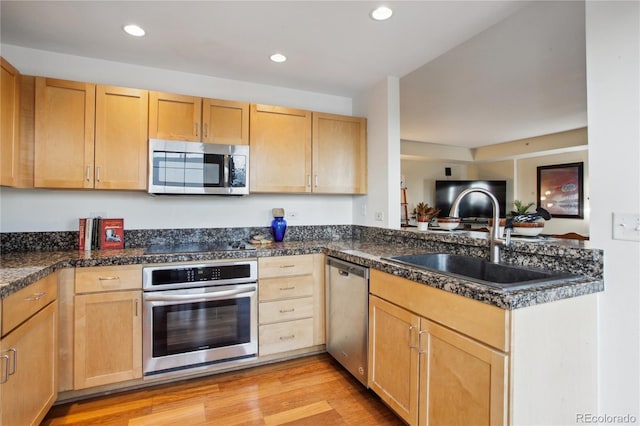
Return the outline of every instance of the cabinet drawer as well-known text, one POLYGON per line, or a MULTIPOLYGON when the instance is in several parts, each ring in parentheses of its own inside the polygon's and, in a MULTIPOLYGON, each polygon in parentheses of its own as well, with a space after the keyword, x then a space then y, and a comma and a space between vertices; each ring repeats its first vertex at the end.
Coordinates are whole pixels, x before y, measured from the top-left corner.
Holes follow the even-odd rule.
POLYGON ((305 298, 284 300, 260 303, 259 310, 259 324, 265 324, 304 318, 309 318, 313 317, 313 312, 314 306, 312 297, 307 297, 305 298))
POLYGON ((308 347, 313 345, 313 318, 305 319, 259 326, 259 352, 260 356, 308 347))
POLYGON ((7 334, 16 327, 28 319, 51 302, 57 298, 57 273, 53 273, 42 279, 10 295, 2 301, 2 336, 7 334))
POLYGON ((75 272, 75 293, 85 293, 109 291, 129 289, 142 289, 142 265, 124 265, 122 266, 113 266, 97 267, 77 268, 75 272))
POLYGON ((312 275, 297 276, 278 278, 261 279, 259 282, 259 301, 265 301, 300 297, 313 296, 313 284, 314 280, 312 275))
POLYGON ((313 274, 313 255, 298 255, 296 256, 289 256, 262 258, 257 259, 259 263, 258 274, 259 278, 281 277, 298 275, 313 274))

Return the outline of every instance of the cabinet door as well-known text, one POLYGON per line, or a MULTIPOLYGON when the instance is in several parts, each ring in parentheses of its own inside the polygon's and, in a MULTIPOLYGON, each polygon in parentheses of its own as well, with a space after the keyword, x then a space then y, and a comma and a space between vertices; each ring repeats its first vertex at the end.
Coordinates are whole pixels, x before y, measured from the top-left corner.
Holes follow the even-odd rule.
POLYGON ((313 112, 313 137, 312 141, 313 151, 313 192, 329 193, 365 194, 367 190, 367 157, 366 134, 366 119, 361 118, 313 112))
POLYGON ((418 333, 420 325, 420 317, 374 296, 370 296, 369 303, 369 387, 375 392, 406 422, 411 425, 416 425, 418 421, 418 333))
POLYGON ((144 90, 98 85, 96 89, 95 183, 95 189, 102 189, 146 190, 148 139, 147 135, 148 123, 148 92, 144 90))
POLYGON ((249 145, 249 103, 204 98, 202 101, 202 108, 203 112, 202 117, 203 126, 202 133, 202 141, 208 143, 239 145, 249 145))
POLYGON ((34 186, 50 188, 93 188, 95 95, 95 85, 93 84, 38 77, 36 81, 36 109, 34 186))
POLYGON ((19 73, 12 65, 3 58, 0 57, 1 72, 0 79, 1 86, 0 93, 0 185, 13 186, 16 184, 18 168, 19 150, 19 104, 20 94, 19 73))
POLYGON ((468 424, 501 425, 507 423, 507 356, 460 334, 429 321, 423 320, 420 335, 420 425, 468 424))
POLYGON ((264 105, 258 105, 252 104, 250 116, 250 139, 251 153, 250 176, 250 191, 255 192, 293 192, 298 193, 311 192, 311 112, 302 110, 264 105))
POLYGON ((201 141, 201 136, 200 132, 202 109, 202 101, 200 97, 196 97, 176 94, 153 91, 149 93, 149 137, 160 139, 188 141, 201 141))
MULTIPOLYGON (((0 385, 2 392, 0 425, 39 425, 57 397, 57 303, 54 301, 9 334, 1 339, 0 355, 7 355, 9 364, 9 371, 15 371, 4 384, 0 385)), ((7 358, 4 358, 0 366, 4 367, 7 358)))
POLYGON ((141 291, 123 291, 117 292, 99 293, 76 295, 75 304, 74 333, 75 337, 74 348, 74 389, 80 389, 138 378, 142 378, 142 348, 141 291))

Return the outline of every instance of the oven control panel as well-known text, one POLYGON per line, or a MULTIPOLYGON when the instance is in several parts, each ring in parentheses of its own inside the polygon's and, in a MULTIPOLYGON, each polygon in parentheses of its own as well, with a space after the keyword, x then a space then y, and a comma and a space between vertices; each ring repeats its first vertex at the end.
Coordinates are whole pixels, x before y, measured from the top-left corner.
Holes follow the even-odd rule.
POLYGON ((163 289, 186 287, 196 283, 200 286, 205 285, 210 281, 209 285, 218 285, 234 283, 245 283, 257 280, 257 261, 249 261, 240 261, 224 263, 189 265, 184 264, 182 265, 177 264, 168 266, 153 266, 143 268, 143 287, 145 290, 152 289, 156 290, 163 289))

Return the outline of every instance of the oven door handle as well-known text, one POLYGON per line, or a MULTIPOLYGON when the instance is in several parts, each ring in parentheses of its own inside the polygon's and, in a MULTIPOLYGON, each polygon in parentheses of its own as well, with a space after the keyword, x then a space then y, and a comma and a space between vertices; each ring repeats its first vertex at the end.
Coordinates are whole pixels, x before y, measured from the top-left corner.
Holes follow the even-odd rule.
POLYGON ((210 300, 217 300, 227 298, 230 296, 244 295, 244 294, 248 295, 256 291, 256 287, 249 288, 235 290, 217 291, 204 294, 195 294, 173 295, 155 295, 157 294, 148 295, 143 299, 146 301, 193 301, 193 302, 210 300))

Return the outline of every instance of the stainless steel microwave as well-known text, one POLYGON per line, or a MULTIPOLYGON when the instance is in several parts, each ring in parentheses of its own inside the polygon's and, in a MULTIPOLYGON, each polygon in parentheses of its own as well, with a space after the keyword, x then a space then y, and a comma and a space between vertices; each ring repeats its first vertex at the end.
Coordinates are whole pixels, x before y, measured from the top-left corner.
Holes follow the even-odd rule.
POLYGON ((249 146, 243 145, 228 145, 153 139, 149 139, 149 169, 148 192, 154 194, 208 194, 231 195, 244 195, 249 193, 249 146))

